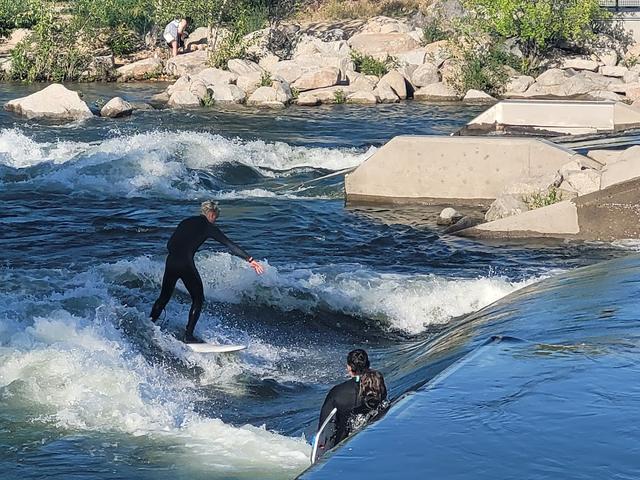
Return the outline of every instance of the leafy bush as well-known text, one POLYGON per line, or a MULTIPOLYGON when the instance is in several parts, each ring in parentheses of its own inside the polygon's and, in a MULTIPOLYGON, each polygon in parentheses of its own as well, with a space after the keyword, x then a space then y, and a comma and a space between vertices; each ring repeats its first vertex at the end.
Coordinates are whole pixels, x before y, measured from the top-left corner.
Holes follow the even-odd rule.
POLYGON ((53 81, 57 82, 77 80, 82 72, 86 70, 92 58, 86 49, 80 48, 80 39, 84 33, 87 42, 92 36, 83 31, 81 23, 76 18, 66 21, 60 21, 56 19, 52 5, 44 2, 36 13, 37 17, 33 33, 18 44, 11 53, 12 59, 12 69, 10 75, 12 79, 32 82, 37 81, 53 81))
POLYGON ((371 56, 352 51, 351 57, 355 65, 356 71, 367 75, 375 75, 379 77, 383 76, 392 69, 397 66, 396 60, 388 56, 383 62, 371 56))
POLYGON ((524 203, 527 204, 530 210, 540 208, 554 204, 560 202, 562 199, 562 195, 556 187, 550 187, 547 192, 538 192, 531 195, 523 198, 524 203))
POLYGON ((443 29, 439 20, 433 19, 426 23, 422 30, 423 32, 423 45, 427 45, 438 41, 447 39, 448 37, 447 32, 443 29))
POLYGON ((462 94, 471 89, 480 90, 495 95, 501 93, 509 78, 507 67, 518 63, 518 59, 507 52, 502 44, 495 45, 491 44, 482 46, 468 47, 459 50, 456 59, 458 73, 452 80, 455 89, 462 94))
POLYGON ((595 24, 607 16, 599 4, 599 0, 463 0, 463 4, 468 10, 467 21, 472 21, 482 31, 494 38, 506 39, 515 37, 521 50, 531 66, 535 67, 546 52, 564 42, 581 43, 593 38, 595 24))
POLYGON ((266 71, 264 71, 261 76, 260 86, 265 87, 271 87, 273 83, 273 80, 270 73, 266 71))
POLYGON ((0 35, 5 35, 15 28, 29 28, 36 24, 37 19, 37 15, 42 6, 42 0, 0 0, 0 35))
POLYGON ((119 56, 133 53, 141 49, 143 45, 143 43, 139 35, 135 31, 131 30, 124 26, 120 25, 111 31, 108 38, 107 45, 114 54, 119 56))
POLYGON ((347 99, 345 92, 343 90, 339 89, 334 92, 334 103, 339 104, 345 104, 347 99))

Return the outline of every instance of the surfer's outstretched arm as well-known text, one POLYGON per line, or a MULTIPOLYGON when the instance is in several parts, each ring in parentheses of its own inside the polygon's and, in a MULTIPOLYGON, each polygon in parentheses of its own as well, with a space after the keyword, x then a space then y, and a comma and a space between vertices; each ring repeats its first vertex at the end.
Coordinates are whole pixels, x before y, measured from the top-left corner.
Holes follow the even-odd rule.
POLYGON ((261 264, 255 260, 245 251, 226 236, 217 226, 209 225, 209 237, 226 246, 232 254, 248 261, 251 266, 258 274, 262 274, 265 271, 261 264))

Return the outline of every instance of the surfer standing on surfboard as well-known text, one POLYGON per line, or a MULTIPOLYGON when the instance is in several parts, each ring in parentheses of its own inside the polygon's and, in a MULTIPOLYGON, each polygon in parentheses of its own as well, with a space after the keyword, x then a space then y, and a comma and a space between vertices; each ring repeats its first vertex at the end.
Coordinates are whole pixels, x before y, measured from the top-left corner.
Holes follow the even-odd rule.
POLYGON ((202 281, 194 262, 195 253, 206 240, 211 238, 228 247, 232 254, 245 259, 258 274, 262 274, 264 269, 260 263, 256 261, 241 248, 233 242, 214 224, 220 213, 217 203, 212 201, 206 201, 201 204, 201 215, 190 217, 180 222, 167 244, 168 252, 160 295, 154 304, 149 318, 155 323, 171 297, 178 279, 182 280, 192 299, 185 336, 185 343, 200 343, 201 341, 194 337, 194 330, 202 309, 204 301, 204 291, 202 281))

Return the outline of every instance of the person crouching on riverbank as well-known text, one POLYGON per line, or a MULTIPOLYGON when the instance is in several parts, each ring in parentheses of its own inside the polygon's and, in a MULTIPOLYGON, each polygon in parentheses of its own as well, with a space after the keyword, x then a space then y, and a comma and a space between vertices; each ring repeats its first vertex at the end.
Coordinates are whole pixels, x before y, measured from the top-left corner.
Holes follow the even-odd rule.
POLYGON ((192 19, 188 17, 181 19, 175 19, 168 24, 165 28, 163 36, 167 44, 172 50, 172 56, 174 57, 178 55, 178 49, 184 46, 184 39, 189 35, 186 31, 187 27, 192 23, 192 19))

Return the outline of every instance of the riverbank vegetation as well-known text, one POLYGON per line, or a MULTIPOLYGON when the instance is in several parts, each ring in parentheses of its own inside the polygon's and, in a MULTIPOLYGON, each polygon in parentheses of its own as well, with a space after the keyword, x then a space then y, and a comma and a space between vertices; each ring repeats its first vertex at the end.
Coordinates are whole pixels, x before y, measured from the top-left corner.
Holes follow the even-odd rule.
MULTIPOLYGON (((50 0, 0 0, 0 36, 18 28, 29 28, 32 32, 13 49, 8 78, 20 81, 71 81, 80 79, 98 56, 111 55, 121 58, 134 55, 143 50, 152 51, 158 43, 164 26, 173 18, 191 17, 194 21, 190 28, 207 27, 209 34, 209 64, 226 69, 229 59, 247 56, 246 36, 269 25, 273 26, 285 20, 291 23, 321 20, 328 22, 384 15, 402 18, 422 29, 422 45, 445 40, 451 53, 451 66, 448 82, 463 94, 471 88, 498 95, 514 72, 529 75, 536 75, 559 48, 581 52, 594 43, 607 14, 600 8, 598 0, 177 0, 170 2, 159 0, 72 0, 61 2, 50 0), (452 2, 460 5, 455 16, 448 9, 452 2)), ((355 51, 351 54, 357 72, 380 77, 399 65, 395 58, 380 59, 355 51)))

